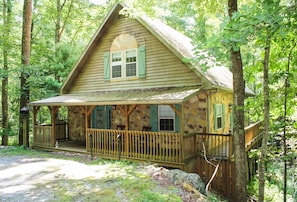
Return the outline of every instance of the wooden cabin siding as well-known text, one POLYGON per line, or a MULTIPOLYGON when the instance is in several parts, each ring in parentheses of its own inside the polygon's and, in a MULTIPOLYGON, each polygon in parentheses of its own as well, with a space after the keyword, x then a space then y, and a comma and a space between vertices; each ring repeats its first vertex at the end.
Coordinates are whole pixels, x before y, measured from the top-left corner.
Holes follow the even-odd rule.
POLYGON ((104 35, 97 43, 97 45, 84 66, 81 71, 76 75, 76 79, 73 79, 73 84, 67 93, 93 92, 107 89, 112 90, 138 89, 162 87, 171 87, 201 85, 201 80, 187 66, 166 47, 144 27, 137 21, 131 18, 116 19, 106 31, 104 35), (103 75, 104 67, 104 52, 108 52, 114 39, 121 34, 129 34, 134 36, 137 40, 138 46, 142 45, 146 45, 146 77, 142 79, 133 78, 129 79, 123 79, 104 81, 103 75))
POLYGON ((233 104, 233 97, 232 93, 226 91, 220 90, 219 90, 215 92, 209 92, 209 95, 208 100, 209 98, 208 105, 209 110, 208 113, 209 117, 208 118, 208 125, 209 123, 208 130, 209 128, 208 133, 225 134, 230 133, 231 128, 230 127, 230 118, 232 111, 228 106, 233 104), (224 111, 224 128, 222 129, 215 130, 214 125, 214 105, 216 104, 220 104, 224 105, 225 110, 224 111))

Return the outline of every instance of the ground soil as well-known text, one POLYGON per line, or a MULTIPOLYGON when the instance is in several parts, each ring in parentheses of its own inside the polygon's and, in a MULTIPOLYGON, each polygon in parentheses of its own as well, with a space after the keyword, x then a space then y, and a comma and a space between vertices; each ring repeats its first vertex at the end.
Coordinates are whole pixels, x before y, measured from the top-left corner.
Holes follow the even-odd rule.
MULTIPOLYGON (((58 158, 52 157, 41 157, 21 155, 13 156, 4 156, 0 155, 0 202, 5 201, 82 201, 138 201, 128 197, 124 190, 112 191, 110 187, 116 187, 118 182, 112 178, 109 179, 108 176, 112 176, 111 173, 119 168, 107 164, 93 165, 88 164, 90 157, 82 155, 75 156, 75 160, 69 160, 69 156, 74 155, 67 153, 57 153, 58 158), (110 197, 109 190, 114 195, 114 199, 110 197), (61 156, 66 158, 61 158, 61 156)), ((176 187, 175 193, 179 195, 182 201, 205 201, 204 197, 198 196, 193 191, 187 190, 180 184, 173 184, 166 174, 166 169, 150 165, 140 165, 136 168, 141 170, 151 177, 155 184, 156 191, 165 193, 169 190, 172 190, 172 186, 176 187)))

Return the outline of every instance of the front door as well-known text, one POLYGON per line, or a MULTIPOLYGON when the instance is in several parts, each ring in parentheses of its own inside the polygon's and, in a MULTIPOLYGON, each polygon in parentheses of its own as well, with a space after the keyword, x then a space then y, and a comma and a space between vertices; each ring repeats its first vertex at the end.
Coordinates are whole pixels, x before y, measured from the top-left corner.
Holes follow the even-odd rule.
POLYGON ((112 107, 110 106, 98 106, 93 110, 92 115, 92 119, 91 126, 92 128, 105 129, 111 129, 111 111, 112 107))

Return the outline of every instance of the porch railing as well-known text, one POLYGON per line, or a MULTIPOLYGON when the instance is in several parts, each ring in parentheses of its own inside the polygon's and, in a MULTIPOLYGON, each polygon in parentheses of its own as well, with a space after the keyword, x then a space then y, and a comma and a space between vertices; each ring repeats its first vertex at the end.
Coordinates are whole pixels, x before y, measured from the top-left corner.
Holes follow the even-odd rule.
MULTIPOLYGON (((91 143, 92 152, 95 154, 107 156, 115 158, 121 158, 143 160, 166 163, 170 164, 180 165, 189 159, 196 157, 195 155, 228 159, 233 155, 233 138, 231 134, 215 134, 197 133, 182 135, 178 133, 171 133, 161 132, 120 130, 100 129, 88 128, 86 132, 88 134, 92 134, 92 142, 90 142, 90 137, 87 135, 86 140, 86 151, 90 153, 90 143, 91 143)), ((34 139, 33 146, 51 147, 51 137, 52 125, 34 125, 34 139)), ((260 138, 260 123, 257 123, 250 126, 245 129, 246 137, 246 150, 248 151, 253 142, 260 138)))
MULTIPOLYGON (((52 125, 50 124, 48 125, 34 125, 33 145, 33 146, 50 147, 51 145, 51 139, 52 125)), ((60 140, 67 139, 67 124, 66 122, 64 123, 58 123, 55 125, 56 135, 56 140, 60 140)))
POLYGON ((35 125, 34 128, 33 142, 33 146, 50 147, 51 145, 51 136, 52 126, 50 125, 35 125))
MULTIPOLYGON (((96 129, 92 129, 87 129, 87 133, 92 135, 92 152, 96 154, 107 155, 122 158, 120 157, 127 158, 136 159, 149 160, 157 162, 180 163, 182 162, 182 143, 181 145, 182 138, 179 133, 165 133, 161 132, 139 131, 127 131, 127 136, 125 130, 116 130, 96 129)), ((90 137, 88 134, 87 139, 87 145, 91 145, 90 144, 90 137)), ((90 150, 89 146, 87 146, 87 150, 90 150)))

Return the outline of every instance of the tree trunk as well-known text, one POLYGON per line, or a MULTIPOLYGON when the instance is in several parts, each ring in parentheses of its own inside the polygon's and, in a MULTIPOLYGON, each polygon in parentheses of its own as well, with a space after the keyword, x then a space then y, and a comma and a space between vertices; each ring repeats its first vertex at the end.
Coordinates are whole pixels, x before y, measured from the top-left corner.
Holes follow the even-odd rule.
POLYGON ((259 193, 258 200, 259 202, 263 202, 264 201, 265 179, 266 157, 267 143, 268 143, 269 135, 269 117, 270 111, 269 90, 269 82, 268 77, 269 67, 270 47, 270 35, 269 37, 268 35, 265 49, 265 53, 263 65, 263 85, 264 105, 264 128, 262 140, 261 151, 260 155, 259 172, 259 193))
POLYGON ((8 42, 9 40, 8 38, 10 34, 10 27, 11 9, 11 5, 12 7, 10 0, 3 0, 3 28, 4 26, 3 33, 3 37, 4 41, 3 48, 3 70, 4 74, 2 78, 2 127, 3 131, 2 138, 2 145, 8 145, 8 137, 9 127, 8 120, 9 122, 8 113, 8 52, 9 46, 8 42))
POLYGON ((56 3, 56 7, 57 13, 56 20, 55 35, 55 45, 57 45, 60 41, 60 37, 61 37, 60 33, 61 25, 61 14, 62 8, 60 0, 57 0, 56 3))
MULTIPOLYGON (((29 83, 28 85, 27 80, 29 76, 27 69, 30 68, 30 57, 31 43, 31 39, 32 7, 32 0, 24 0, 23 15, 23 20, 22 41, 22 52, 21 59, 22 69, 20 81, 20 109, 21 109, 26 106, 29 100, 29 96, 30 88, 29 83)), ((28 120, 29 118, 29 114, 27 113, 24 114, 20 113, 20 120, 19 141, 19 145, 23 145, 23 131, 22 122, 24 119, 28 120)))
MULTIPOLYGON (((233 87, 234 95, 233 93, 234 111, 234 128, 233 132, 234 138, 234 146, 235 168, 235 196, 234 200, 238 202, 246 201, 246 161, 245 142, 244 119, 244 108, 245 88, 245 84, 243 78, 243 71, 240 47, 231 47, 230 52, 231 62, 232 66, 233 80, 233 87)), ((237 0, 228 0, 229 9, 228 11, 229 15, 231 21, 233 13, 237 11, 237 0)))
POLYGON ((284 102, 284 115, 283 119, 284 124, 283 133, 283 147, 284 153, 283 151, 284 163, 284 171, 283 176, 284 180, 283 195, 283 201, 286 202, 287 200, 287 158, 286 160, 287 154, 287 136, 286 138, 287 130, 288 119, 287 116, 287 108, 289 92, 290 82, 289 78, 290 72, 290 67, 292 58, 293 50, 297 45, 297 44, 295 41, 288 55, 288 59, 286 75, 285 83, 284 102))

